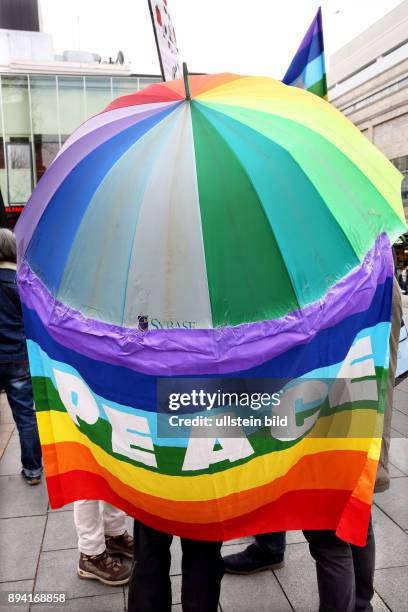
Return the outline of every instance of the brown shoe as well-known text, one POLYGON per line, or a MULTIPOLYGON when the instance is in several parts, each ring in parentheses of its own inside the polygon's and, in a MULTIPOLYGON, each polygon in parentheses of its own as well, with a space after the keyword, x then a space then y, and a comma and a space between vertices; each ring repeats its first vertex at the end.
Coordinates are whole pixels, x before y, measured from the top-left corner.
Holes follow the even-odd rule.
POLYGON ((126 530, 123 535, 117 536, 106 536, 105 539, 107 552, 110 554, 115 554, 122 555, 131 559, 133 559, 134 550, 133 545, 133 537, 129 535, 126 530))
POLYGON ((86 555, 81 552, 78 567, 78 574, 80 578, 87 579, 95 579, 107 585, 116 586, 128 584, 131 572, 131 566, 122 562, 120 559, 114 558, 105 551, 98 555, 86 555))

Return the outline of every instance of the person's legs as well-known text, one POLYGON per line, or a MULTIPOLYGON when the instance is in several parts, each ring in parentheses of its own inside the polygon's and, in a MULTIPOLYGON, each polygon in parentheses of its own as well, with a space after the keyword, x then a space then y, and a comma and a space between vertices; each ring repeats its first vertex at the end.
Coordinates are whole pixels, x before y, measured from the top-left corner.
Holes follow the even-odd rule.
POLYGON ((183 553, 182 560, 182 602, 183 612, 217 612, 220 592, 221 581, 224 573, 223 561, 221 555, 221 550, 222 542, 199 541, 181 538, 181 544, 183 553))
POLYGON ((32 392, 31 379, 27 361, 23 361, 18 363, 2 364, 0 367, 0 375, 1 385, 5 390, 8 400, 19 435, 21 450, 21 459, 24 476, 28 478, 36 478, 41 476, 42 472, 42 456, 32 392))
POLYGON ((105 551, 105 539, 103 515, 101 506, 99 500, 82 500, 74 502, 74 520, 78 537, 78 548, 81 553, 88 555, 99 555, 105 551))
POLYGON ((171 557, 170 548, 173 536, 156 530, 139 523, 134 532, 135 540, 135 563, 129 584, 128 607, 128 612, 170 612, 172 602, 170 577, 169 577, 171 557))
POLYGON ((126 519, 126 514, 121 510, 107 503, 102 501, 101 506, 103 514, 105 540, 107 551, 111 554, 120 554, 133 559, 133 538, 127 533, 125 521, 126 519))
POLYGON ((354 569, 356 589, 355 604, 355 612, 371 612, 373 609, 371 602, 374 595, 374 589, 375 551, 375 541, 371 518, 368 529, 367 542, 366 546, 362 547, 351 545, 354 569))
POLYGON ((255 536, 254 540, 257 545, 261 550, 270 555, 275 557, 281 555, 283 559, 286 547, 286 532, 272 532, 270 533, 260 534, 255 536))
POLYGON ((337 537, 334 531, 303 531, 304 535, 309 544, 310 553, 316 562, 316 569, 320 603, 319 612, 354 612, 355 598, 355 585, 353 559, 351 546, 337 537))
POLYGON ((271 533, 260 534, 255 536, 255 542, 239 553, 228 555, 224 557, 224 566, 227 573, 241 574, 246 575, 269 569, 278 569, 284 566, 284 556, 286 545, 286 532, 269 532, 271 533))
POLYGON ((80 552, 80 556, 77 571, 80 578, 89 579, 95 579, 110 586, 119 586, 127 583, 129 579, 131 571, 130 564, 122 563, 120 559, 112 557, 107 551, 105 541, 103 513, 102 502, 95 500, 83 500, 74 502, 74 519, 78 537, 78 547, 80 552))
POLYGON ((123 511, 105 502, 101 502, 102 509, 103 515, 104 527, 104 531, 106 536, 117 536, 122 535, 126 531, 126 527, 125 523, 126 515, 123 511))

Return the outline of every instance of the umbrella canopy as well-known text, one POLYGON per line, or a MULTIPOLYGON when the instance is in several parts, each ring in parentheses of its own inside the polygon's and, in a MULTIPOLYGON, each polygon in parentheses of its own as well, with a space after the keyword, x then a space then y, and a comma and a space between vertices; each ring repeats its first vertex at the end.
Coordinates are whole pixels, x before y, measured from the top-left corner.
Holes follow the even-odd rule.
POLYGON ((114 101, 105 112, 87 121, 69 140, 35 192, 17 232, 24 235, 21 256, 57 299, 90 317, 131 328, 138 326, 140 316, 175 326, 187 321, 197 328, 211 328, 274 319, 322 298, 330 287, 361 262, 379 234, 386 231, 392 240, 404 231, 404 215, 401 205, 399 172, 332 105, 270 79, 221 75, 191 78, 192 102, 183 99, 183 82, 160 84, 114 101))
MULTIPOLYGON (((18 278, 23 307, 34 393, 51 505, 57 507, 77 499, 104 499, 159 530, 191 538, 220 540, 276 530, 301 529, 335 529, 339 537, 364 545, 379 451, 384 395, 376 392, 386 386, 393 272, 390 242, 406 229, 400 194, 401 175, 353 125, 326 102, 309 93, 266 78, 218 75, 190 77, 191 99, 185 99, 182 81, 159 84, 115 101, 104 112, 86 122, 69 139, 36 188, 17 226, 19 261, 18 278), (364 381, 360 392, 339 390, 327 397, 312 397, 295 386, 301 395, 271 411, 287 418, 286 436, 265 423, 240 430, 238 437, 222 437, 219 432, 200 439, 190 428, 172 436, 160 435, 157 424, 157 378, 200 377, 214 377, 352 379, 364 381)), ((186 409, 192 417, 208 411, 193 404, 186 409)))

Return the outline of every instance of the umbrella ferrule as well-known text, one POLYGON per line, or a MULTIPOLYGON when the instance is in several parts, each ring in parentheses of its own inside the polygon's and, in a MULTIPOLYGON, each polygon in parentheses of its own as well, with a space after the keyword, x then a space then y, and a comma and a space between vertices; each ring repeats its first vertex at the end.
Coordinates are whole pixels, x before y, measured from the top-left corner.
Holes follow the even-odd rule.
POLYGON ((187 100, 191 100, 190 89, 189 81, 189 77, 187 65, 184 61, 183 64, 183 75, 185 90, 186 98, 187 100))

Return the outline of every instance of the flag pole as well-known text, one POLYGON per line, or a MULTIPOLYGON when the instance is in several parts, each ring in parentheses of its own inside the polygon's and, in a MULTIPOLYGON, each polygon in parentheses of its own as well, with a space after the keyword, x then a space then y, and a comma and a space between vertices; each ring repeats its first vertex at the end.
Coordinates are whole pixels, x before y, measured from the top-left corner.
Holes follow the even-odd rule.
POLYGON ((159 61, 162 77, 163 81, 166 81, 165 76, 162 60, 159 45, 157 35, 154 18, 153 10, 151 2, 151 0, 147 0, 149 8, 154 35, 157 50, 159 61))
POLYGON ((183 75, 184 83, 186 98, 187 100, 191 100, 190 88, 189 83, 189 78, 187 65, 184 61, 183 64, 183 75))

